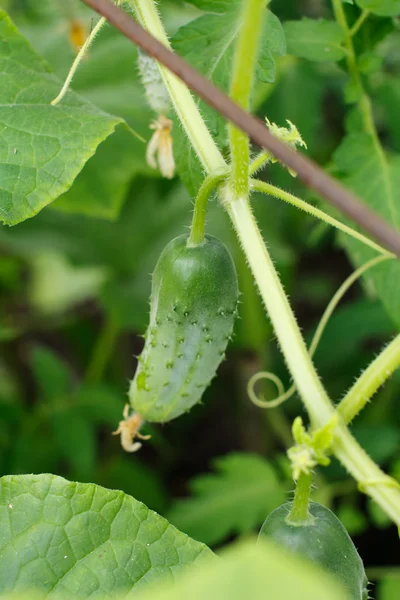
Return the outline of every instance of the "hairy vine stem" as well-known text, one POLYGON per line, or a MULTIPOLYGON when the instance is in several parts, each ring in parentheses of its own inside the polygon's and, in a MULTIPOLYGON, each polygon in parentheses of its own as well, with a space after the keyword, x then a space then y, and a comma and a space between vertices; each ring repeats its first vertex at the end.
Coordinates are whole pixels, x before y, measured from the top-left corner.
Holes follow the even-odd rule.
POLYGON ((367 245, 388 258, 396 256, 390 253, 382 247, 362 234, 332 217, 323 211, 304 201, 290 193, 264 181, 252 179, 250 186, 252 190, 267 194, 280 199, 308 213, 367 245))
MULTIPOLYGON (((231 181, 225 187, 222 193, 222 201, 232 221, 242 245, 270 316, 289 367, 314 426, 323 427, 336 413, 314 368, 291 308, 251 210, 248 197, 235 195, 231 181)), ((393 480, 387 477, 368 456, 351 435, 341 420, 336 427, 332 449, 363 489, 370 494, 396 523, 400 526, 400 491, 393 480)), ((207 172, 212 173, 227 166, 205 125, 200 113, 188 89, 163 67, 159 67, 174 105, 191 142, 207 172)), ((141 23, 157 38, 169 47, 167 38, 153 0, 130 0, 141 23)), ((247 64, 249 69, 255 65, 247 64)), ((247 42, 252 45, 252 39, 247 42)))
MULTIPOLYGON (((230 96, 240 106, 247 112, 250 108, 250 100, 254 75, 254 65, 257 59, 260 39, 265 15, 267 0, 248 0, 242 3, 241 14, 239 20, 239 33, 236 45, 230 96)), ((248 195, 249 189, 249 174, 250 152, 248 135, 230 122, 228 128, 231 152, 232 183, 236 196, 248 195)))
POLYGON ((213 191, 229 173, 228 168, 220 174, 210 175, 205 178, 199 189, 195 202, 194 211, 193 215, 189 240, 189 246, 196 246, 202 243, 204 239, 206 213, 208 201, 210 196, 213 191))
POLYGON ((365 406, 370 399, 387 379, 391 376, 394 371, 400 367, 400 333, 386 347, 367 368, 357 380, 336 408, 346 423, 350 423, 354 418, 365 406))
POLYGON ((315 370, 288 300, 251 210, 247 197, 236 198, 229 186, 224 192, 223 203, 231 219, 244 251, 277 335, 283 353, 296 385, 315 427, 323 426, 329 420, 333 413, 333 408, 315 370))
POLYGON ((311 524, 314 520, 309 511, 309 502, 312 484, 312 472, 308 473, 301 473, 296 483, 295 493, 291 510, 285 521, 290 525, 299 526, 303 526, 306 524, 311 524))

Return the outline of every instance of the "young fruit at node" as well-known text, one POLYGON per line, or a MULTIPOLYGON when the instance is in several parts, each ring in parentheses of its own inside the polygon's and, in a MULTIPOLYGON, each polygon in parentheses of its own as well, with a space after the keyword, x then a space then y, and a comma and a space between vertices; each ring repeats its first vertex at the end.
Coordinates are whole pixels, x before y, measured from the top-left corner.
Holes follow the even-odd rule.
MULTIPOLYGON (((200 400, 206 388, 210 383, 224 357, 226 348, 232 333, 238 302, 238 285, 235 267, 229 251, 223 243, 214 237, 206 235, 202 244, 191 246, 187 235, 183 235, 171 241, 163 251, 153 273, 150 303, 150 321, 145 337, 145 343, 134 378, 130 386, 129 396, 130 406, 141 421, 164 423, 178 417, 187 411, 200 400)), ((137 450, 137 446, 130 446, 125 439, 125 445, 137 450)), ((120 430, 128 431, 120 425, 120 430)))
POLYGON ((309 502, 309 516, 307 520, 295 524, 290 522, 289 515, 293 504, 289 502, 280 506, 267 517, 260 531, 260 537, 266 536, 291 551, 299 554, 333 573, 336 577, 346 588, 352 600, 368 600, 368 582, 361 557, 345 528, 335 514, 327 508, 315 502, 309 502))

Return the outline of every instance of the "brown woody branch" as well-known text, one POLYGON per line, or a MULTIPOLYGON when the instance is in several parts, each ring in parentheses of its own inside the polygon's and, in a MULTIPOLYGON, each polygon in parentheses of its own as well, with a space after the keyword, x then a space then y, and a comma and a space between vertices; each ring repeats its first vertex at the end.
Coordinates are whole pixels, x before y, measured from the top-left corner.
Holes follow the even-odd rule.
POLYGON ((182 58, 168 49, 144 29, 128 14, 107 0, 81 0, 103 16, 123 34, 150 55, 155 58, 183 81, 194 92, 223 116, 249 135, 250 139, 270 152, 290 169, 294 170, 305 184, 326 198, 329 202, 362 227, 385 247, 400 257, 400 237, 399 233, 360 201, 357 197, 324 171, 312 161, 292 149, 271 134, 263 122, 243 110, 237 105, 223 92, 193 68, 182 58))

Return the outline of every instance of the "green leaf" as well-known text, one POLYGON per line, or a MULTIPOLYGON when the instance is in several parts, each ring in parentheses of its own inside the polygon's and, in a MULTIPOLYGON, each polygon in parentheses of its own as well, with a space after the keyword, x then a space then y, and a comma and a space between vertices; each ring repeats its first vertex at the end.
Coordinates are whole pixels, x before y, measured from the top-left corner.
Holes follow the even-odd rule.
POLYGON ((54 411, 51 415, 50 420, 54 442, 54 446, 58 448, 59 453, 69 467, 75 478, 89 482, 96 464, 96 442, 93 424, 87 421, 80 412, 79 407, 73 407, 67 406, 54 411))
MULTIPOLYGON (((189 23, 178 30, 172 41, 174 49, 223 90, 228 91, 230 80, 231 68, 234 56, 235 44, 238 35, 240 24, 240 18, 241 0, 221 0, 217 3, 192 0, 190 3, 210 12, 189 23)), ((274 55, 283 56, 286 51, 285 39, 280 21, 271 11, 266 11, 264 30, 261 40, 257 69, 257 75, 261 81, 272 83, 275 78, 275 68, 274 55)), ((224 129, 223 121, 218 118, 216 123, 216 112, 215 116, 210 126, 214 134, 218 135, 220 126, 224 129)))
POLYGON ((93 484, 71 483, 62 478, 51 475, 3 477, 0 482, 0 593, 21 592, 28 588, 36 589, 47 598, 68 599, 73 598, 106 598, 124 596, 163 576, 171 582, 184 566, 195 564, 213 556, 208 548, 182 534, 161 517, 133 498, 118 491, 107 490, 93 484))
MULTIPOLYGON (((105 27, 97 37, 85 59, 81 64, 72 82, 71 88, 104 111, 122 118, 145 139, 149 139, 151 134, 149 127, 154 115, 147 104, 136 66, 137 52, 135 46, 112 27, 105 27)), ((87 163, 69 190, 54 203, 53 207, 66 212, 83 214, 114 220, 118 215, 127 194, 130 182, 139 174, 158 177, 159 173, 146 165, 146 144, 124 128, 120 127, 99 146, 95 154, 87 163)), ((64 81, 74 58, 74 54, 68 41, 67 22, 59 15, 50 24, 43 22, 24 28, 24 32, 32 44, 47 61, 60 79, 64 81)), ((82 17, 89 30, 92 25, 83 11, 82 17)), ((90 12, 89 19, 94 15, 90 12)))
MULTIPOLYGON (((364 200, 367 205, 395 228, 400 229, 400 155, 390 156, 385 154, 379 143, 368 134, 357 131, 346 136, 334 155, 334 161, 344 183, 364 200)), ((373 268, 367 273, 366 278, 382 302, 387 312, 397 326, 400 327, 400 305, 398 299, 400 295, 400 261, 392 260, 373 268)), ((365 263, 377 254, 357 241, 347 236, 340 235, 341 242, 348 252, 354 264, 358 266, 365 263)))
MULTIPOLYGON (((205 11, 210 11, 180 28, 172 40, 174 49, 220 88, 228 92, 236 41, 240 25, 241 0, 221 0, 217 2, 206 0, 191 0, 190 3, 205 11)), ((286 51, 285 37, 279 20, 271 11, 266 11, 264 30, 261 41, 256 73, 258 79, 263 82, 272 83, 275 79, 275 64, 274 55, 284 55, 286 51)), ((202 169, 181 127, 176 122, 174 129, 174 151, 178 171, 190 194, 194 196, 202 179, 202 169)), ((214 138, 222 149, 227 144, 227 133, 225 120, 203 102, 199 102, 201 111, 214 138)))
POLYGON ((338 61, 345 57, 345 51, 342 45, 344 39, 344 35, 339 25, 335 22, 322 19, 316 20, 305 18, 299 21, 288 21, 284 23, 284 30, 288 49, 288 53, 310 60, 319 62, 326 61, 338 61))
MULTIPOLYGON (((83 169, 78 175, 72 187, 64 194, 55 201, 52 207, 63 212, 86 215, 111 220, 115 220, 120 213, 124 201, 128 193, 130 181, 137 175, 142 172, 148 173, 149 169, 144 163, 146 146, 143 142, 138 140, 128 131, 122 128, 118 128, 113 135, 108 138, 98 148, 95 155, 87 162, 83 169)), ((118 95, 118 89, 114 92, 118 95)))
POLYGON ((64 362, 50 350, 42 346, 38 346, 33 349, 31 358, 33 374, 42 394, 47 402, 64 396, 70 391, 70 384, 71 374, 68 368, 64 362))
POLYGON ((247 454, 230 454, 213 462, 218 473, 199 476, 191 482, 190 487, 194 495, 193 498, 177 501, 168 515, 170 520, 178 527, 193 537, 209 544, 217 543, 223 540, 230 534, 236 533, 240 534, 247 533, 263 522, 269 512, 278 506, 284 499, 284 491, 278 480, 274 470, 267 461, 255 455, 247 454))
POLYGON ((245 543, 238 544, 221 554, 222 560, 214 563, 207 563, 187 574, 173 586, 165 586, 161 584, 139 595, 137 600, 202 600, 206 599, 215 600, 295 600, 348 600, 346 593, 331 576, 320 570, 310 563, 288 553, 274 544, 263 540, 257 543, 250 540, 245 543))
POLYGON ((367 9, 373 13, 380 16, 394 16, 400 14, 400 0, 355 0, 358 6, 363 9, 367 9))
MULTIPOLYGON (((376 94, 379 107, 382 111, 385 117, 386 125, 389 131, 393 145, 396 151, 400 151, 400 120, 398 117, 398 109, 400 102, 400 81, 398 75, 395 76, 381 73, 380 76, 381 81, 376 94)), ((400 37, 396 39, 400 42, 400 37)))
MULTIPOLYGON (((150 508, 158 512, 164 512, 167 504, 167 492, 162 483, 160 472, 144 463, 141 459, 135 456, 125 454, 123 457, 119 451, 119 455, 116 459, 110 460, 106 465, 101 466, 96 476, 96 481, 98 480, 101 485, 114 489, 120 489, 144 503, 150 508)), ((119 445, 119 437, 115 440, 119 445)))
POLYGON ((2 79, 0 90, 0 130, 1 134, 0 149, 0 219, 10 225, 18 223, 34 215, 68 189, 89 158, 93 155, 99 143, 111 134, 122 119, 109 115, 78 96, 69 93, 61 105, 54 107, 49 104, 58 92, 60 84, 47 65, 34 51, 3 11, 0 11, 0 72, 2 79))

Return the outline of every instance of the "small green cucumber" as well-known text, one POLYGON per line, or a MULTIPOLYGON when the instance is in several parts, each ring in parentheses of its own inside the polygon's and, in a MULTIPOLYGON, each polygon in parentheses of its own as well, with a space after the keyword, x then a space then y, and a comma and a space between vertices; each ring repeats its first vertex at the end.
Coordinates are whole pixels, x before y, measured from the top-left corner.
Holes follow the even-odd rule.
POLYGON ((290 551, 301 555, 331 572, 346 588, 352 600, 368 600, 368 582, 365 572, 363 563, 352 540, 341 522, 332 511, 318 503, 314 502, 309 503, 310 522, 303 525, 294 525, 287 521, 293 503, 288 502, 275 509, 266 519, 260 531, 260 537, 267 536, 286 548, 290 551))
POLYGON ((200 400, 223 358, 232 332, 238 304, 238 287, 236 271, 230 253, 224 244, 214 237, 207 235, 201 245, 190 247, 188 235, 182 235, 171 241, 163 251, 153 272, 150 306, 150 322, 146 333, 144 346, 135 376, 131 383, 129 394, 130 403, 135 412, 146 422, 164 422, 172 420, 187 411, 200 400))

